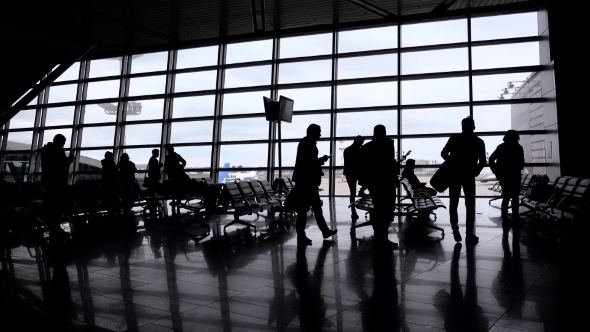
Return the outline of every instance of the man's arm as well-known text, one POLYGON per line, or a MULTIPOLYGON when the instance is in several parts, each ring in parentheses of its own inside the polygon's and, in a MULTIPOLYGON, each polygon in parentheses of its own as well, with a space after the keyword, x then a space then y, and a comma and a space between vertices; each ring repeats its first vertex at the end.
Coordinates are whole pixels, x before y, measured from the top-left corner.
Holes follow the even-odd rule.
POLYGON ((183 157, 179 155, 178 154, 179 160, 179 161, 182 163, 183 167, 185 167, 187 163, 183 157))
POLYGON ((452 146, 452 137, 450 137, 445 146, 441 152, 441 157, 446 161, 450 159, 450 155, 452 146))
POLYGON ((475 176, 478 176, 486 165, 486 161, 485 144, 483 141, 484 140, 480 140, 481 145, 480 146, 478 149, 478 163, 475 176))

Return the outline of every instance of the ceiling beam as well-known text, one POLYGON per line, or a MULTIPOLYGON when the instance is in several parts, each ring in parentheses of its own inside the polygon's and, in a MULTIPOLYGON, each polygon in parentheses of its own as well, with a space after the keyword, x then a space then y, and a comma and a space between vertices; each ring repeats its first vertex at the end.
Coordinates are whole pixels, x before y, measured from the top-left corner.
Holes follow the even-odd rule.
POLYGON ((430 12, 434 13, 438 13, 447 11, 457 0, 441 0, 441 2, 430 12))
POLYGON ((344 0, 354 5, 370 12, 383 18, 387 17, 391 18, 396 16, 395 14, 391 13, 386 10, 379 7, 366 0, 344 0))
POLYGON ((252 15, 254 32, 258 32, 265 31, 266 29, 265 6, 265 0, 251 0, 252 15))

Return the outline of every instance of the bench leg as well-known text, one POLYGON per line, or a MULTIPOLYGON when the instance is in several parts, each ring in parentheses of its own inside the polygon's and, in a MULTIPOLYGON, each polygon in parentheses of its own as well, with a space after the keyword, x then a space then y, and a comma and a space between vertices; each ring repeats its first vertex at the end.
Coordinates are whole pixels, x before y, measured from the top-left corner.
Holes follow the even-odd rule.
POLYGON ((255 235, 257 232, 257 227, 251 223, 246 221, 243 221, 239 219, 236 219, 224 226, 224 232, 226 232, 226 228, 232 225, 237 224, 243 225, 248 227, 249 229, 251 228, 255 229, 254 230, 255 235))
POLYGON ((498 196, 500 197, 495 197, 489 200, 489 205, 491 205, 491 202, 499 199, 502 199, 502 196, 498 196))

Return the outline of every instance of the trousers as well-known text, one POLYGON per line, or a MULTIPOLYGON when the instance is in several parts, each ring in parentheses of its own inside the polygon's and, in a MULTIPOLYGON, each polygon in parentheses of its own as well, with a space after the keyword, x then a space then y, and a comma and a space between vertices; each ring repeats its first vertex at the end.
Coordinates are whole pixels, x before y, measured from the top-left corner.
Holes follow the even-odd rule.
POLYGON ((449 188, 450 208, 449 206, 450 221, 451 225, 454 230, 458 229, 458 213, 457 211, 462 188, 464 193, 466 212, 466 234, 474 234, 475 216, 475 178, 472 176, 458 176, 451 180, 449 188))

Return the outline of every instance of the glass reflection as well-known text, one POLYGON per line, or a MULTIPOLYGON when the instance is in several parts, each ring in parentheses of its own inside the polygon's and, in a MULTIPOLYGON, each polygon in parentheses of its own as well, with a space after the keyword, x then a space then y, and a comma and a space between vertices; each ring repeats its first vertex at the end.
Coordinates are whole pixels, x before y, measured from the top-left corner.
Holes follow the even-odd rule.
POLYGON ((371 77, 390 76, 397 75, 397 54, 388 54, 384 55, 378 55, 348 58, 342 58, 338 60, 338 79, 347 79, 367 77, 371 77))
POLYGON ((473 112, 474 113, 473 117, 476 124, 475 132, 496 131, 505 131, 509 129, 514 129, 512 123, 512 105, 493 105, 489 106, 478 106, 474 107, 473 112))
POLYGON ((171 132, 170 143, 176 144, 177 143, 206 142, 212 142, 213 121, 192 121, 190 122, 173 122, 171 125, 171 132))
POLYGON ((7 143, 12 148, 6 148, 9 150, 27 150, 31 148, 33 133, 32 131, 21 131, 17 132, 8 132, 7 143))
POLYGON ((462 119, 469 116, 469 107, 453 107, 451 108, 412 109, 408 110, 402 110, 402 131, 403 135, 410 134, 452 133, 461 132, 461 124, 462 119))
POLYGON ((110 80, 108 81, 92 82, 88 83, 86 100, 98 99, 107 98, 115 98, 119 96, 120 80, 110 80))
POLYGON ((464 70, 468 70, 468 55, 467 48, 460 48, 458 49, 453 49, 429 51, 417 52, 402 53, 402 74, 418 74, 436 72, 459 71, 464 70))
POLYGON ((454 78, 448 78, 417 80, 402 81, 402 104, 406 105, 411 104, 424 104, 469 101, 469 81, 468 77, 458 77, 454 78))
MULTIPOLYGON (((73 123, 75 108, 74 106, 66 106, 68 107, 47 108, 46 114, 45 125, 46 126, 72 125, 73 123)), ((11 121, 11 128, 12 126, 12 119, 11 121)))
POLYGON ((538 29, 538 23, 537 12, 532 12, 528 13, 503 15, 484 17, 474 17, 471 22, 472 36, 472 41, 521 37, 536 36, 539 34, 538 29))
POLYGON ((215 89, 216 83, 216 71, 206 71, 202 72, 188 73, 176 74, 174 86, 174 92, 185 92, 194 91, 211 90, 215 89))
POLYGON ((55 103, 72 101, 76 100, 77 89, 78 85, 76 84, 68 84, 70 85, 51 86, 49 90, 48 103, 55 103))
POLYGON ((271 81, 271 66, 253 66, 255 67, 236 68, 226 69, 225 76, 225 88, 232 88, 249 86, 270 85, 271 81))
POLYGON ((126 121, 150 120, 163 118, 163 114, 164 100, 162 99, 151 99, 153 100, 133 101, 127 103, 127 112, 126 121))
POLYGON ((135 78, 130 79, 129 88, 129 96, 149 95, 154 94, 161 94, 165 93, 166 75, 160 75, 158 76, 154 76, 135 78))
POLYGON ((213 116, 214 112, 215 100, 215 95, 209 95, 207 96, 188 97, 180 98, 174 98, 172 106, 172 118, 200 117, 209 116, 213 116))
POLYGON ((123 145, 139 145, 156 144, 160 144, 160 140, 162 129, 162 124, 156 123, 158 124, 150 124, 128 125, 125 126, 125 135, 123 139, 123 145))
POLYGON ((319 61, 309 61, 293 63, 285 63, 280 65, 279 74, 279 84, 304 82, 323 81, 331 80, 332 70, 332 60, 321 60, 319 61))
POLYGON ((507 74, 476 76, 473 77, 473 100, 479 100, 515 99, 542 97, 540 77, 537 73, 515 73, 511 74, 507 74), (508 88, 512 84, 515 88, 508 88))
POLYGON ((157 71, 166 70, 168 62, 168 52, 157 52, 159 53, 140 54, 132 55, 131 74, 138 73, 157 71))
POLYGON ((342 112, 338 113, 336 119, 337 123, 336 130, 337 137, 350 137, 360 135, 370 137, 372 137, 375 125, 381 124, 385 126, 388 135, 397 135, 397 110, 389 110, 387 111, 377 111, 355 112, 342 112))
POLYGON ((481 69, 524 66, 540 65, 539 42, 530 42, 528 43, 509 44, 501 45, 479 46, 472 48, 473 70, 481 69))
POLYGON ((109 76, 121 75, 121 71, 122 63, 121 65, 122 58, 110 58, 104 59, 94 60, 90 61, 90 65, 89 78, 109 76))
POLYGON ((226 119, 222 121, 221 130, 221 141, 235 141, 258 140, 268 140, 268 131, 269 125, 265 118, 261 117, 259 118, 231 119, 226 119))
POLYGON ((115 126, 102 126, 100 127, 89 127, 83 128, 83 132, 81 144, 81 147, 90 147, 109 146, 113 146, 114 140, 115 126))
POLYGON ((218 46, 203 47, 199 48, 187 49, 178 50, 177 56, 177 60, 176 69, 192 68, 195 67, 212 66, 217 64, 218 46))
POLYGON ((337 101, 338 108, 366 107, 373 106, 382 106, 397 105, 397 82, 383 82, 381 83, 358 84, 348 85, 342 85, 338 86, 337 101))
POLYGON ((36 109, 30 109, 28 110, 21 110, 13 117, 10 120, 9 129, 25 128, 33 128, 35 120, 36 114, 36 109))
POLYGON ((222 145, 220 148, 220 158, 218 167, 222 167, 226 163, 230 163, 230 166, 242 167, 246 168, 251 167, 266 167, 267 163, 268 148, 267 144, 242 144, 238 145, 222 145))
MULTIPOLYGON (((264 113, 263 97, 270 97, 270 93, 267 91, 260 91, 258 92, 232 93, 224 94, 223 99, 223 115, 238 114, 264 113)), ((297 105, 297 102, 294 103, 297 105)))
POLYGON ((453 20, 434 22, 403 25, 401 29, 402 37, 402 47, 407 47, 431 45, 445 44, 450 43, 467 42, 467 19, 460 19, 458 20, 453 20))
POLYGON ((109 122, 116 122, 117 108, 118 107, 117 103, 102 103, 100 104, 90 104, 83 106, 84 110, 84 123, 87 124, 109 122))

